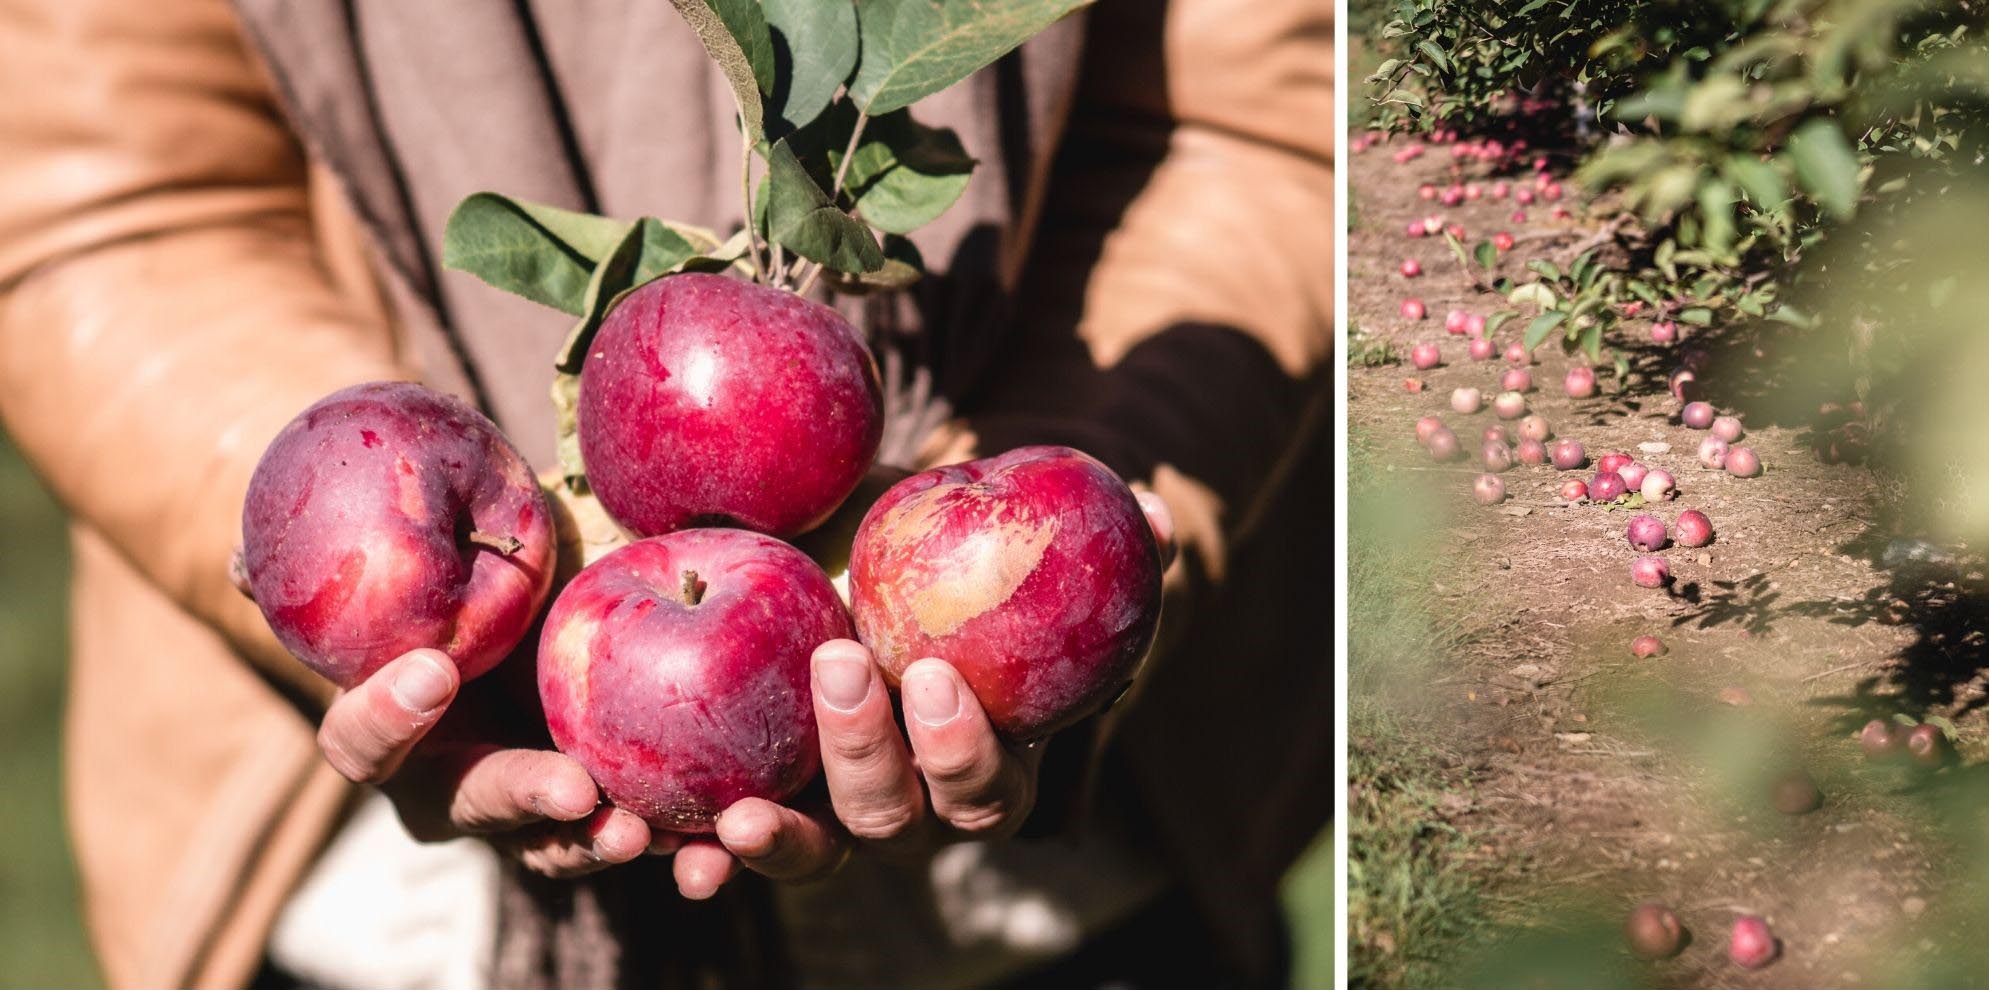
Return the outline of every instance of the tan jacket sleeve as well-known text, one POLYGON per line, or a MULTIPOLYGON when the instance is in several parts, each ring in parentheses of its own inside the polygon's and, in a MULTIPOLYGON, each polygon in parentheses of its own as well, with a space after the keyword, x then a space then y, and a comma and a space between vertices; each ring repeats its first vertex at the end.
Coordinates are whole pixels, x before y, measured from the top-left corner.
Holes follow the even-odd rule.
POLYGON ((194 615, 223 632, 266 671, 311 697, 325 688, 282 650, 253 606, 232 589, 227 572, 248 477, 265 442, 295 413, 326 392, 362 380, 403 376, 385 320, 338 285, 341 267, 321 249, 309 170, 223 0, 0 0, 0 181, 0 418, 67 508, 194 615))
POLYGON ((1166 5, 1107 0, 1094 9, 1086 46, 1092 52, 1066 143, 1061 150, 1014 333, 992 384, 966 406, 963 421, 937 438, 930 452, 935 461, 1031 442, 1060 442, 1086 449, 1163 494, 1177 518, 1184 547, 1202 572, 1220 579, 1228 543, 1242 529, 1293 447, 1327 410, 1323 362, 1331 347, 1334 226, 1332 148, 1332 6, 1325 0, 1178 0, 1166 5), (1136 40, 1156 32, 1164 39, 1158 48, 1136 40))

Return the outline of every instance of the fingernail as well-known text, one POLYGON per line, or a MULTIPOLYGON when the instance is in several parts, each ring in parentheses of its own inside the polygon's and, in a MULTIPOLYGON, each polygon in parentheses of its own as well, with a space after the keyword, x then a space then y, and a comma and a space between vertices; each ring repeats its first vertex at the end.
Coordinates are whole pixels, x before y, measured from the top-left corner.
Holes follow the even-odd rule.
POLYGON ((815 663, 815 676, 818 688, 826 704, 837 711, 850 712, 862 704, 869 692, 872 665, 863 660, 830 656, 822 656, 815 663))
POLYGON ((551 809, 541 809, 542 813, 549 810, 549 817, 562 817, 569 820, 577 819, 594 811, 599 805, 599 793, 591 781, 562 777, 551 781, 547 789, 546 800, 551 805, 551 809))
POLYGON ((453 679, 437 660, 427 654, 419 654, 403 666, 391 683, 390 692, 396 703, 411 715, 426 715, 444 703, 453 689, 453 679))
POLYGON ((959 712, 960 702, 956 681, 949 672, 931 667, 926 667, 910 672, 902 688, 914 716, 922 723, 932 727, 943 726, 952 720, 959 712))

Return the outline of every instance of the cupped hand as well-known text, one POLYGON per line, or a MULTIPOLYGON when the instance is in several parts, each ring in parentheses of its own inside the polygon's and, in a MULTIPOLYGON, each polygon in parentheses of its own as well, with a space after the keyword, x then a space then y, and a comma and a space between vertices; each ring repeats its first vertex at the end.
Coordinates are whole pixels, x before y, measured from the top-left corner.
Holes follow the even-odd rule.
MULTIPOLYGON (((602 805, 597 786, 579 763, 555 751, 503 747, 436 730, 459 700, 461 681, 457 667, 439 650, 415 650, 390 662, 358 686, 339 695, 328 708, 317 735, 325 760, 350 781, 377 785, 391 799, 410 834, 420 841, 437 841, 468 835, 482 836, 535 872, 554 878, 578 876, 633 859, 653 847, 650 828, 633 813, 602 805)), ((680 842, 676 836, 658 835, 654 851, 668 851, 680 842)))
MULTIPOLYGON (((858 846, 887 855, 918 855, 950 840, 1003 838, 1015 834, 1033 808, 1044 744, 1013 746, 1000 738, 964 678, 942 658, 920 659, 907 667, 901 680, 902 730, 881 672, 868 648, 852 640, 834 640, 816 648, 812 658, 812 685, 829 807, 803 810, 756 798, 737 802, 720 814, 714 837, 689 839, 676 854, 673 872, 684 897, 709 898, 741 865, 774 879, 801 881, 832 873, 858 846)), ((1166 561, 1174 556, 1174 523, 1165 503, 1151 492, 1140 492, 1138 497, 1166 561)))

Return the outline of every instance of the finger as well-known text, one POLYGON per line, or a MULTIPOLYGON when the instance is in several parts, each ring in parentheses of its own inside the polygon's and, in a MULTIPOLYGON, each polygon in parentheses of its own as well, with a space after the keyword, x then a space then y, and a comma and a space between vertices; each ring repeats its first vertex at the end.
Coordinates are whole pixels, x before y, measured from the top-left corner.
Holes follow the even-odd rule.
POLYGON ((496 840, 499 845, 510 849, 523 865, 534 872, 555 879, 577 877, 632 860, 644 852, 650 840, 650 829, 640 818, 622 808, 601 808, 583 821, 554 823, 507 834, 496 840))
POLYGON ((748 798, 733 804, 719 816, 715 828, 717 839, 746 867, 773 879, 799 881, 829 874, 843 862, 849 846, 845 833, 828 822, 764 799, 748 798))
POLYGON ((1163 567, 1171 565, 1177 551, 1176 526, 1172 513, 1164 499, 1157 493, 1150 491, 1140 491, 1135 495, 1159 546, 1163 567))
POLYGON ((673 862, 673 874, 682 896, 692 900, 704 900, 713 896, 733 874, 738 861, 722 845, 708 839, 692 839, 676 852, 673 862))
POLYGON ((448 825, 455 831, 474 834, 507 831, 541 820, 574 821, 588 817, 600 805, 598 790, 588 773, 571 757, 550 750, 494 749, 467 756, 453 788, 448 808, 448 825))
POLYGON ((1034 803, 1034 776, 1030 769, 1000 741, 975 695, 956 671, 942 659, 921 659, 907 668, 901 683, 906 727, 935 816, 962 832, 984 835, 1005 835, 1021 825, 1034 803))
POLYGON ((451 660, 438 650, 422 649, 407 653, 386 664, 359 685, 335 698, 319 727, 318 742, 325 759, 344 777, 356 782, 377 783, 392 777, 409 751, 440 718, 460 685, 459 673, 451 660))
POLYGON ((866 840, 887 841, 907 836, 924 820, 925 797, 893 714, 889 695, 867 649, 853 640, 835 640, 823 644, 813 653, 813 692, 825 775, 836 817, 852 835, 866 840))

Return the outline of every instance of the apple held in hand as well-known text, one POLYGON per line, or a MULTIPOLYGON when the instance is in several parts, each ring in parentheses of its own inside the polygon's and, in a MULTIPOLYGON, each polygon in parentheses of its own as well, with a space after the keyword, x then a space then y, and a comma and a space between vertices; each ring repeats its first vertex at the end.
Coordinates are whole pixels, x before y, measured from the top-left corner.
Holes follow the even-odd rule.
POLYGON ((821 765, 810 687, 810 654, 820 643, 854 636, 850 617, 825 574, 798 549, 760 534, 730 529, 691 529, 633 542, 585 568, 562 590, 546 618, 539 649, 537 685, 554 745, 585 767, 611 801, 659 828, 688 833, 709 833, 720 811, 747 796, 779 801, 794 794, 814 776, 821 765))
POLYGON ((381 382, 346 387, 298 414, 270 443, 252 476, 243 511, 242 577, 279 641, 311 669, 341 687, 351 687, 397 656, 418 648, 440 649, 452 658, 466 680, 491 670, 524 638, 551 588, 554 541, 551 512, 527 464, 491 421, 459 400, 412 383, 381 382))
POLYGON ((719 521, 778 536, 798 535, 824 520, 851 493, 872 463, 882 435, 882 401, 876 366, 854 328, 835 311, 786 291, 710 274, 690 273, 659 278, 632 291, 605 316, 582 365, 578 417, 580 446, 590 485, 612 517, 641 537, 719 521))
POLYGON ((870 509, 858 532, 851 559, 850 589, 857 630, 893 684, 911 663, 930 656, 948 661, 967 680, 997 729, 1012 739, 1034 739, 1070 726, 1113 698, 1128 683, 1153 637, 1159 614, 1162 560, 1154 535, 1134 495, 1113 471, 1085 454, 1064 447, 1038 446, 916 474, 893 487, 870 509))

